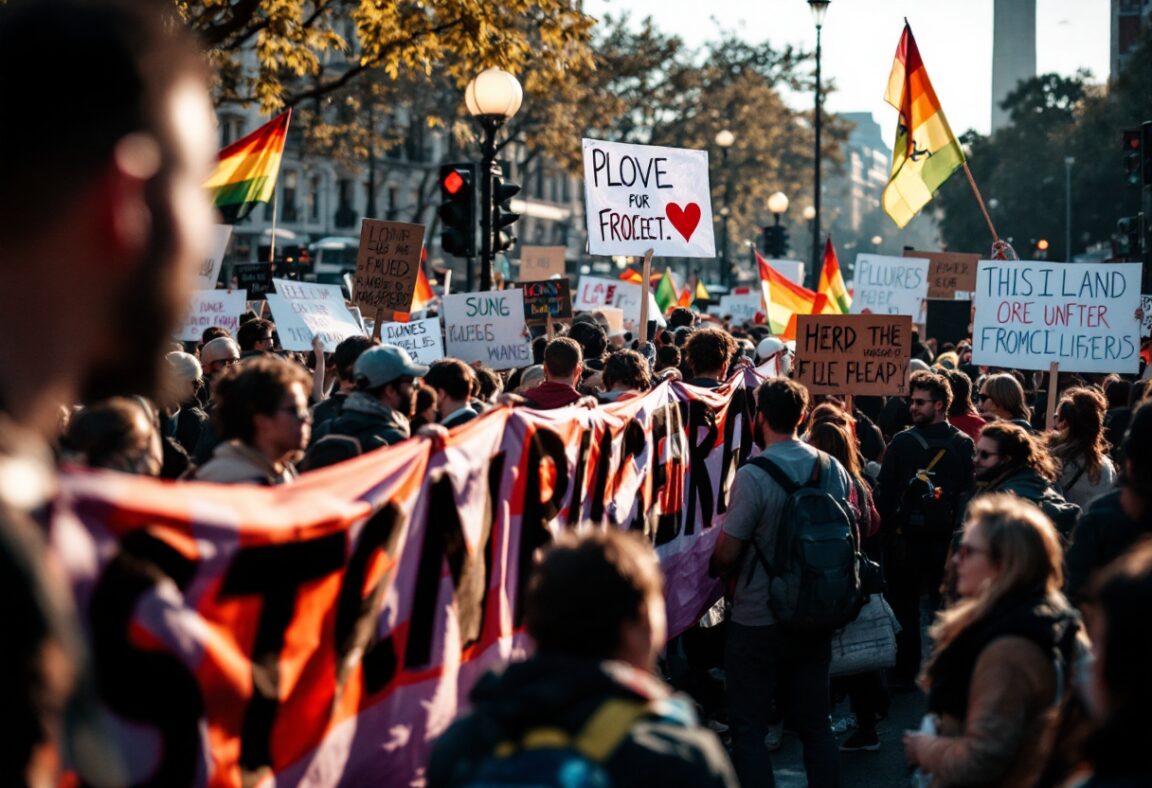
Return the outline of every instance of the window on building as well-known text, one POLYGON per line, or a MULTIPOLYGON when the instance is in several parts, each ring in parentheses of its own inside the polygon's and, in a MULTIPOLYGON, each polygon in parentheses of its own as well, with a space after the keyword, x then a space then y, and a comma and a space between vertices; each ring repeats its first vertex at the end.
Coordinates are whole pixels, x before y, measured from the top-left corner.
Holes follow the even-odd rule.
POLYGON ((309 222, 320 222, 320 198, 322 182, 321 176, 315 175, 310 178, 310 187, 307 202, 307 210, 309 222))
POLYGON ((283 202, 281 213, 282 220, 286 222, 295 222, 299 220, 298 197, 299 176, 297 171, 288 170, 283 173, 283 181, 281 195, 283 202))

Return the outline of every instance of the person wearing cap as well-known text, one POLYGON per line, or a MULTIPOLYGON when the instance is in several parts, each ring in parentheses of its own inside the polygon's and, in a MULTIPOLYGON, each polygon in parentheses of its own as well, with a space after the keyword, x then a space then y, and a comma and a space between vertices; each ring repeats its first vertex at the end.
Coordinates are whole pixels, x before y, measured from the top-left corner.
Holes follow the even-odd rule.
POLYGON ((241 352, 240 347, 236 341, 229 337, 217 337, 204 344, 200 351, 200 362, 203 373, 203 385, 198 395, 201 406, 206 410, 210 410, 211 392, 213 379, 226 367, 239 361, 241 352))
POLYGON ((365 452, 403 441, 411 436, 410 419, 414 413, 416 391, 414 381, 428 373, 429 367, 415 363, 403 348, 387 343, 364 350, 357 359, 353 369, 357 390, 348 396, 343 405, 340 415, 322 427, 323 433, 317 435, 317 439, 328 434, 355 437, 365 452))
POLYGON ((758 365, 762 365, 773 359, 777 360, 779 374, 785 376, 789 375, 791 367, 791 362, 788 348, 784 341, 777 337, 769 336, 760 341, 756 349, 756 356, 758 365))

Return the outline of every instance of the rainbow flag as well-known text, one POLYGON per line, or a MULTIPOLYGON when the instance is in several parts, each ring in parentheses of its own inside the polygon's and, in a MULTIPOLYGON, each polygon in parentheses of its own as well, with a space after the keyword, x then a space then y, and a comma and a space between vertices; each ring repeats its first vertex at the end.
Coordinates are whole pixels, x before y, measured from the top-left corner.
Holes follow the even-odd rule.
POLYGON ((224 224, 232 224, 248 216, 257 204, 268 202, 272 199, 283 153, 291 114, 289 109, 251 133, 221 150, 216 169, 204 185, 213 192, 213 202, 222 215, 224 224))
POLYGON ((885 211, 901 229, 932 199, 938 189, 965 161, 963 153, 948 124, 925 69, 909 25, 906 23, 896 54, 885 95, 885 101, 898 110, 900 114, 889 182, 885 188, 882 201, 885 211))
POLYGON ((666 269, 658 284, 654 294, 655 301, 661 310, 665 314, 672 308, 677 306, 679 298, 679 292, 670 269, 666 269))
POLYGON ((772 334, 787 339, 795 339, 796 314, 808 314, 835 313, 835 309, 826 297, 794 283, 774 269, 759 253, 754 251, 758 266, 767 323, 772 334))
POLYGON ((682 288, 677 305, 677 306, 691 309, 693 302, 693 292, 690 286, 686 285, 682 288))
POLYGON ((830 236, 826 240, 822 267, 817 292, 827 298, 830 306, 841 314, 849 314, 852 301, 844 282, 837 257, 830 236))
POLYGON ((627 268, 624 272, 620 274, 619 279, 623 281, 638 284, 643 283, 643 275, 631 268, 627 268))

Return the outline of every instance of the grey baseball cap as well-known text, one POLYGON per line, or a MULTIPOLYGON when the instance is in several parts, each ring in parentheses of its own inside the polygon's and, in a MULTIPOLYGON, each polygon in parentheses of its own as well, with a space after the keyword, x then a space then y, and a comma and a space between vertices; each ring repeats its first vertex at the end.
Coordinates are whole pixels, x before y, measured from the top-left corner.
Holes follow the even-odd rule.
POLYGON ((370 389, 378 387, 405 376, 416 378, 422 377, 428 372, 429 367, 414 362, 406 350, 398 346, 389 344, 382 344, 365 350, 354 364, 354 376, 358 384, 370 389))

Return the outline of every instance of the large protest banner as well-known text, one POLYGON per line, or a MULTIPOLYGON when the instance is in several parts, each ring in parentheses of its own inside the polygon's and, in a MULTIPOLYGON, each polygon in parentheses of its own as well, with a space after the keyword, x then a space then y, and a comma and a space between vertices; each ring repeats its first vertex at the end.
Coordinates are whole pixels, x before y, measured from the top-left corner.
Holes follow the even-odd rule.
POLYGON ((852 314, 875 314, 910 315, 917 324, 923 321, 923 302, 927 295, 929 260, 921 258, 909 258, 864 254, 859 254, 856 261, 853 298, 851 308, 852 314))
POLYGON ((1137 263, 1058 263, 1027 261, 979 261, 973 329, 973 364, 1031 370, 1047 370, 1052 362, 1058 362, 1061 371, 1092 373, 1135 373, 1139 370, 1140 322, 1136 314, 1140 304, 1141 265, 1137 263))
POLYGON ((443 300, 443 311, 447 355, 469 363, 479 361, 495 369, 508 369, 532 365, 531 343, 525 324, 523 291, 519 289, 447 295, 443 300))
POLYGON ((313 336, 321 336, 326 352, 332 352, 341 341, 350 336, 363 334, 363 328, 347 308, 340 286, 272 279, 277 293, 268 293, 266 298, 273 315, 283 348, 290 351, 310 351, 313 336))
POLYGON ((640 398, 595 409, 573 408, 544 412, 498 408, 449 434, 438 450, 430 439, 413 439, 307 475, 292 485, 273 488, 200 484, 176 485, 135 476, 79 470, 66 475, 48 539, 69 576, 89 632, 107 739, 95 744, 105 762, 120 766, 120 783, 239 785, 274 779, 276 785, 409 785, 422 779, 431 743, 453 721, 478 677, 490 667, 524 653, 522 593, 536 551, 566 530, 587 526, 633 530, 654 543, 664 571, 670 633, 682 632, 719 598, 722 587, 705 572, 728 502, 733 475, 752 450, 753 387, 774 369, 744 370, 718 390, 667 382, 640 398))
POLYGON ((376 316, 379 310, 408 313, 411 306, 414 289, 418 278, 424 231, 423 225, 367 219, 362 221, 353 291, 355 302, 366 316, 376 316))
POLYGON ((444 358, 444 346, 439 317, 402 323, 392 322, 381 324, 381 343, 397 345, 404 348, 417 363, 430 364, 444 358))
POLYGON ((566 246, 538 246, 522 245, 521 249, 518 276, 521 281, 535 281, 548 279, 554 276, 564 278, 566 273, 565 263, 566 257, 566 246))
POLYGON ((655 256, 698 257, 716 257, 710 194, 707 151, 609 142, 584 138, 583 153, 589 252, 594 255, 643 255, 651 247, 655 256))
POLYGON ((795 379, 803 384, 814 394, 906 395, 907 391, 911 345, 912 320, 910 316, 872 315, 823 315, 797 315, 795 379))
POLYGON ((928 270, 928 286, 926 298, 930 300, 970 300, 972 291, 976 288, 976 275, 979 255, 975 254, 905 250, 904 257, 928 259, 930 264, 928 270))
POLYGON ((205 329, 212 326, 225 327, 233 336, 237 330, 240 316, 245 312, 247 298, 244 290, 209 290, 194 290, 191 296, 189 308, 177 338, 184 341, 199 341, 205 329))

